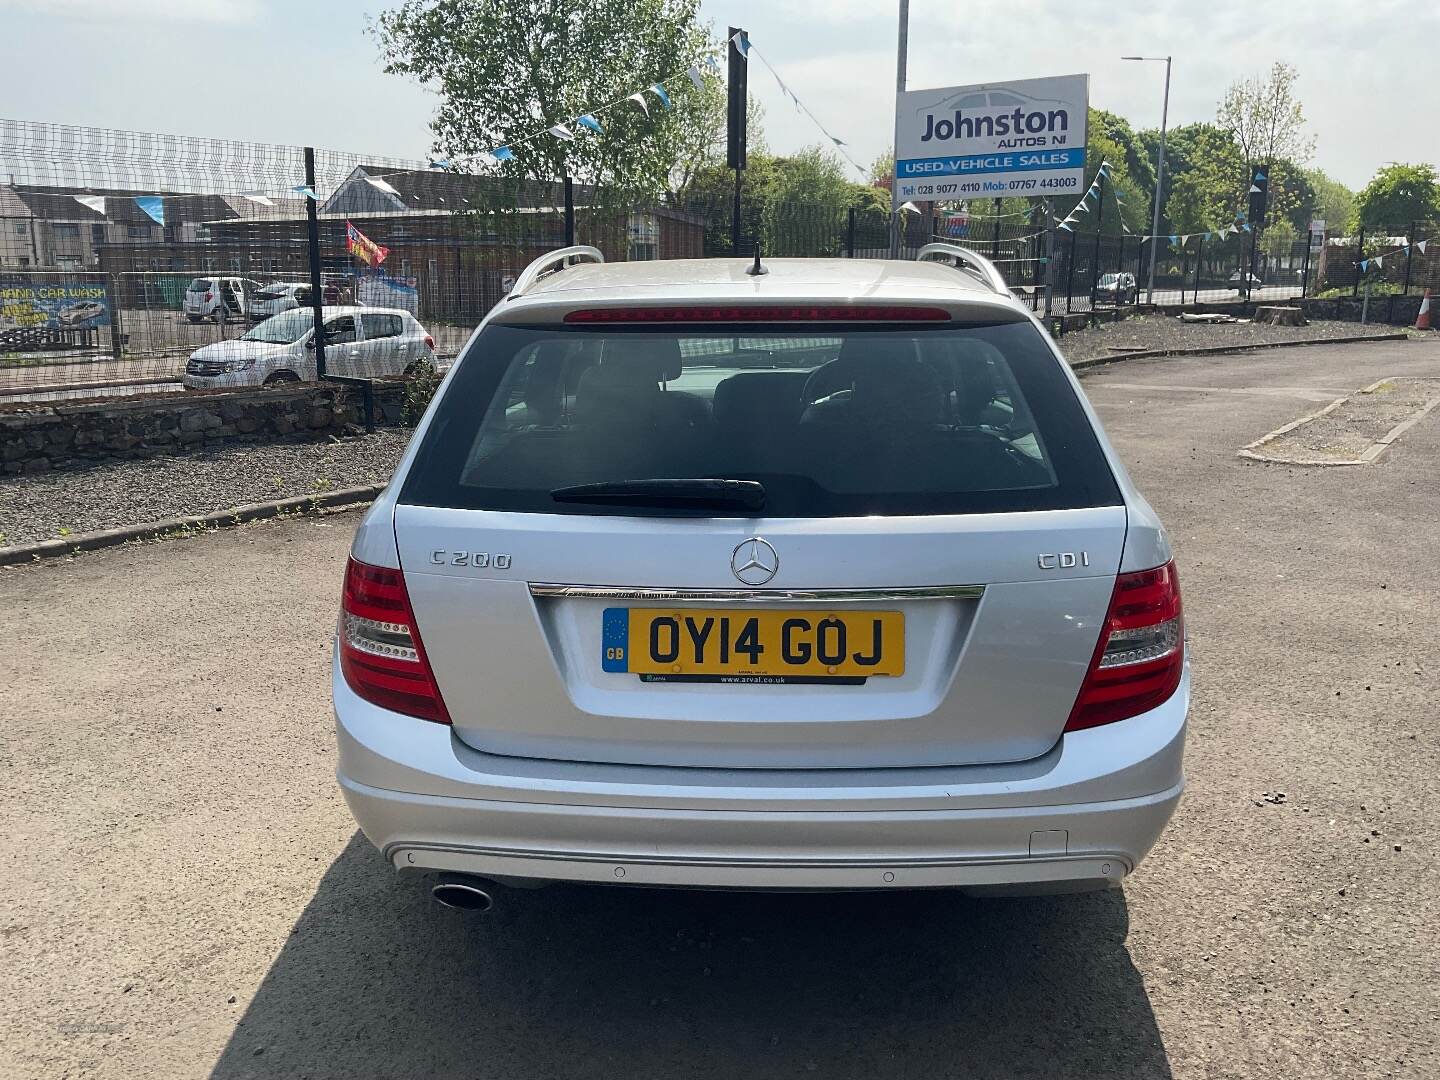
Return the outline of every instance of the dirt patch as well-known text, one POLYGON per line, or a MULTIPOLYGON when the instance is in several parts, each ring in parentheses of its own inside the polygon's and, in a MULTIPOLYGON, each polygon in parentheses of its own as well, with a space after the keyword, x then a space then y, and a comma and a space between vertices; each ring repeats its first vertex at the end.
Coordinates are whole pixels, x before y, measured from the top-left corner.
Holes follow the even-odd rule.
POLYGON ((1395 378, 1382 380, 1264 436, 1240 451, 1241 456, 1263 461, 1311 465, 1354 465, 1372 462, 1401 434, 1440 404, 1440 378, 1395 378))
POLYGON ((1185 323, 1178 317, 1156 316, 1133 317, 1066 334, 1058 341, 1062 352, 1070 361, 1123 357, 1128 351, 1175 351, 1229 347, 1241 348, 1280 342, 1348 338, 1364 335, 1384 336, 1396 333, 1396 327, 1329 320, 1313 320, 1304 326, 1294 327, 1245 322, 1218 324, 1185 323))

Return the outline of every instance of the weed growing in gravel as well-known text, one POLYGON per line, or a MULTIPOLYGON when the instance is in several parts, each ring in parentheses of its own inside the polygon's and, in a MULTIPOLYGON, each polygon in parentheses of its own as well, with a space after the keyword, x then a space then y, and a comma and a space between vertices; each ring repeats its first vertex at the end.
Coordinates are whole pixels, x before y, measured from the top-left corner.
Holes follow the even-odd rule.
POLYGON ((426 361, 421 361, 416 364, 412 375, 405 385, 402 413, 402 422, 410 427, 416 425, 424 413, 435 393, 441 380, 440 374, 435 366, 426 361))
POLYGON ((57 536, 63 539, 68 537, 72 534, 72 530, 67 527, 62 526, 57 529, 57 536))

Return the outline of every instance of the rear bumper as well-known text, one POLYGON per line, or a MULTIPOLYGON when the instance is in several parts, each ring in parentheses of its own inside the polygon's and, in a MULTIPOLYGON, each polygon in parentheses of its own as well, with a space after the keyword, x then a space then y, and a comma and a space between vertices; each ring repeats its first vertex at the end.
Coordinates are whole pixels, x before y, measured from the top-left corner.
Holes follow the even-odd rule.
POLYGON ((362 830, 397 869, 457 871, 487 877, 640 885, 770 889, 869 889, 934 887, 1051 891, 1114 885, 1135 868, 1156 840, 1180 800, 1188 676, 1172 699, 1144 716, 1068 736, 1037 761, 998 766, 860 770, 722 770, 598 765, 499 757, 473 751, 442 726, 400 716, 361 702, 338 677, 335 690, 341 790, 362 830))

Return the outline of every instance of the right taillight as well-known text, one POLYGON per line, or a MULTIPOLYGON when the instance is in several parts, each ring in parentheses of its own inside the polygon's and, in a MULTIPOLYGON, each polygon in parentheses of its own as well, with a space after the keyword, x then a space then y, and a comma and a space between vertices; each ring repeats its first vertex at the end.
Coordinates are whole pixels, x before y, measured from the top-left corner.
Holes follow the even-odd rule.
POLYGON ((1121 574, 1117 577, 1107 616, 1092 661, 1064 730, 1075 731, 1122 720, 1150 710, 1167 700, 1179 685, 1184 665, 1184 629, 1181 597, 1174 561, 1155 569, 1121 574))
POLYGON ((365 564, 352 559, 348 560, 343 592, 340 632, 340 664, 347 683, 358 696, 380 707, 422 719, 449 724, 450 719, 424 651, 410 605, 402 571, 365 564))

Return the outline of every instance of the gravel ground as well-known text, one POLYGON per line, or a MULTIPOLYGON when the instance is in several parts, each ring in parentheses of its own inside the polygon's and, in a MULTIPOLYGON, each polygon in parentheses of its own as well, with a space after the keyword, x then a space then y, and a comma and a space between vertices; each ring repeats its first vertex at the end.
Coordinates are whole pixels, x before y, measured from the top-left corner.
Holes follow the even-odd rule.
POLYGON ((1440 378, 1395 378, 1385 380, 1371 389, 1364 389, 1346 398, 1342 404, 1291 429, 1256 448, 1262 455, 1286 461, 1322 464, 1339 464, 1361 460, 1363 455, 1398 425, 1419 415, 1440 391, 1440 378))
POLYGON ((234 445, 139 460, 118 461, 81 469, 59 470, 47 474, 9 478, 0 483, 0 545, 28 543, 76 533, 228 509, 239 505, 387 481, 409 440, 410 429, 382 429, 371 435, 332 441, 234 445))
POLYGON ((1255 323, 1215 324, 1184 323, 1177 317, 1144 316, 1104 323, 1090 329, 1066 334, 1059 341, 1065 356, 1072 361, 1107 356, 1122 356, 1124 350, 1175 350, 1254 345, 1283 341, 1341 338, 1368 334, 1381 335, 1398 333, 1402 328, 1376 324, 1363 325, 1352 322, 1315 320, 1302 327, 1286 327, 1255 323))

